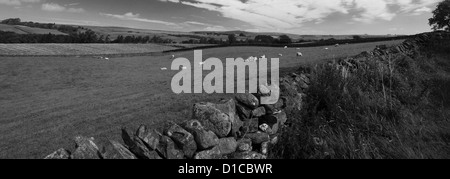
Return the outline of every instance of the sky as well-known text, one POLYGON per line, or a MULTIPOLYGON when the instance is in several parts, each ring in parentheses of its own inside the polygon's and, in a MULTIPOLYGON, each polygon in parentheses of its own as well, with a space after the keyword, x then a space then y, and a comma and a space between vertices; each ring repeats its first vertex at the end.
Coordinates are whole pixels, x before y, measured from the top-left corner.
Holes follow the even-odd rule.
POLYGON ((46 22, 64 24, 103 26, 114 26, 160 30, 181 31, 185 32, 192 31, 218 31, 241 30, 255 32, 267 32, 288 33, 306 35, 333 35, 366 34, 380 35, 389 34, 414 34, 431 31, 428 21, 432 16, 432 12, 440 0, 0 0, 0 19, 16 17, 20 18, 24 21, 46 22))

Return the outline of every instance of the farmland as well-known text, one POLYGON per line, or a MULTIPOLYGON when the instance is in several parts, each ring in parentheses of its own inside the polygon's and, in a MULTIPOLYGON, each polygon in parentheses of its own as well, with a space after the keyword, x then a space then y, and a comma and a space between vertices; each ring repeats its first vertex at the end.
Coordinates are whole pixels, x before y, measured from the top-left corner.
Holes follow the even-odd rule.
MULTIPOLYGON (((93 136, 98 139, 102 138, 120 140, 119 129, 123 126, 134 128, 141 124, 155 124, 169 120, 178 121, 187 119, 190 115, 191 104, 203 101, 213 101, 231 96, 227 95, 185 94, 178 95, 171 92, 171 78, 178 72, 174 71, 161 71, 160 67, 170 67, 172 53, 154 56, 119 57, 108 60, 95 59, 88 57, 0 57, 0 158, 42 158, 47 154, 61 147, 66 148, 72 146, 71 139, 77 135, 93 136)), ((234 47, 216 48, 203 50, 203 59, 210 57, 216 57, 222 59, 233 57, 245 57, 265 54, 268 58, 279 57, 282 68, 319 63, 329 59, 359 54, 361 52, 371 50, 380 44, 394 45, 402 41, 383 42, 345 45, 338 47, 331 47, 327 50, 323 47, 303 48, 299 50, 292 48, 287 49, 267 47, 234 47), (305 57, 296 58, 296 51, 301 51, 305 57), (282 57, 277 56, 281 53, 282 57)), ((0 54, 17 55, 29 54, 40 55, 85 55, 112 53, 127 53, 131 50, 136 50, 138 54, 143 50, 159 51, 174 48, 161 46, 109 45, 88 44, 84 45, 74 44, 70 45, 40 44, 28 44, 8 46, 1 44, 0 54), (83 51, 71 49, 67 46, 75 46, 79 49, 89 48, 83 51)), ((193 51, 185 51, 172 54, 193 60, 193 51)))
POLYGON ((168 50, 173 50, 178 48, 163 45, 151 44, 0 44, 0 56, 63 56, 90 55, 103 55, 126 54, 148 53, 155 52, 160 52, 168 50))
MULTIPOLYGON (((183 48, 192 48, 206 46, 210 46, 212 45, 196 44, 164 44, 160 45, 156 44, 0 44, 0 56, 70 56, 109 55, 132 54, 136 55, 157 52, 168 51, 183 48)), ((400 43, 403 40, 392 41, 369 43, 353 44, 341 46, 340 48, 330 47, 302 48, 302 52, 304 52, 308 55, 307 59, 316 60, 316 57, 322 58, 324 57, 317 54, 323 54, 327 58, 331 58, 341 56, 345 56, 349 54, 357 54, 363 51, 371 50, 378 45, 386 44, 388 45, 400 43), (324 52, 324 48, 328 48, 330 49, 324 52)), ((249 50, 254 53, 247 53, 241 54, 243 58, 244 56, 259 55, 257 53, 276 56, 280 53, 287 53, 288 57, 294 57, 297 49, 293 48, 281 51, 277 48, 260 48, 264 50, 249 50)), ((255 47, 227 47, 226 49, 234 49, 240 48, 247 49, 259 49, 255 47)))
POLYGON ((36 28, 18 25, 14 25, 0 24, 0 31, 15 32, 13 33, 22 34, 48 34, 50 33, 56 35, 68 35, 66 34, 54 29, 48 29, 36 28))

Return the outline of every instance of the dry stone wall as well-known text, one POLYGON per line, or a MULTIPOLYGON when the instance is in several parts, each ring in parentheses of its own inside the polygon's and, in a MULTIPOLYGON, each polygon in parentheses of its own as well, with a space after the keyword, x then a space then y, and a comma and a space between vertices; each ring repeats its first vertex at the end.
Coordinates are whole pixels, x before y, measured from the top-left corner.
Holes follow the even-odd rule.
POLYGON ((97 145, 93 137, 76 136, 74 140, 76 146, 74 151, 60 149, 48 155, 44 159, 267 159, 269 147, 277 143, 280 131, 288 122, 286 110, 301 110, 302 101, 305 96, 303 92, 308 87, 309 77, 304 74, 291 74, 281 78, 280 84, 281 96, 277 103, 272 105, 263 105, 259 102, 261 97, 270 95, 270 90, 264 86, 260 86, 257 94, 237 94, 234 99, 223 100, 216 103, 206 102, 194 104, 192 111, 192 119, 179 124, 171 122, 161 131, 142 125, 133 134, 126 129, 121 129, 123 143, 112 140, 102 146, 97 145))
POLYGON ((407 56, 413 58, 421 52, 421 48, 426 47, 429 43, 431 41, 437 42, 441 41, 442 42, 450 40, 450 32, 439 31, 437 32, 432 32, 419 34, 405 40, 402 44, 390 47, 383 45, 379 46, 372 51, 367 51, 353 57, 346 58, 339 61, 339 64, 352 68, 357 68, 361 62, 365 62, 368 59, 372 59, 376 58, 380 59, 387 59, 395 55, 402 55, 407 56))

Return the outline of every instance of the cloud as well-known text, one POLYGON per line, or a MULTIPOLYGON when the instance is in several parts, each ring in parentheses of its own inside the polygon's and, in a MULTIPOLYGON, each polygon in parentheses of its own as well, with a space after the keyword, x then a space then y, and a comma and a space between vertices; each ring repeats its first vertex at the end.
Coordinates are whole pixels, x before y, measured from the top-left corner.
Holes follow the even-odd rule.
POLYGON ((179 3, 180 3, 180 0, 159 0, 157 1, 166 2, 179 3))
POLYGON ((164 21, 149 19, 144 18, 140 17, 140 14, 135 14, 131 12, 129 12, 122 15, 115 14, 101 13, 99 14, 101 15, 118 19, 123 20, 136 21, 140 22, 153 23, 161 24, 171 26, 177 26, 175 23, 164 21))
POLYGON ((207 27, 206 27, 202 30, 205 31, 228 31, 229 29, 223 26, 209 26, 207 27))
POLYGON ((181 25, 197 26, 201 26, 202 30, 205 31, 228 31, 229 29, 223 26, 219 25, 217 25, 206 23, 194 21, 186 21, 180 24, 183 24, 181 25))
POLYGON ((40 0, 0 0, 0 4, 15 6, 19 6, 23 4, 24 3, 38 3, 42 1, 40 0))
POLYGON ((204 26, 214 26, 214 25, 206 23, 199 22, 193 21, 187 21, 182 24, 185 24, 191 25, 204 26))
POLYGON ((427 7, 424 7, 417 9, 413 11, 412 15, 420 15, 425 13, 429 13, 432 12, 432 9, 427 7))
POLYGON ((69 24, 86 25, 102 25, 102 24, 96 21, 86 20, 81 20, 69 19, 61 18, 57 18, 51 17, 53 18, 48 18, 48 21, 53 23, 60 24, 69 24))
POLYGON ((55 3, 45 3, 43 4, 42 4, 41 8, 43 11, 54 12, 63 12, 78 13, 82 13, 86 11, 82 8, 68 8, 55 3))
POLYGON ((268 0, 158 0, 164 2, 168 2, 181 3, 185 5, 207 10, 219 13, 223 17, 242 21, 248 23, 261 30, 284 30, 301 29, 304 24, 310 22, 318 24, 324 22, 330 17, 336 14, 341 14, 348 18, 348 22, 371 23, 375 21, 391 21, 399 14, 412 14, 416 10, 423 7, 427 7, 436 4, 440 0, 346 0, 284 0, 280 1, 268 0))

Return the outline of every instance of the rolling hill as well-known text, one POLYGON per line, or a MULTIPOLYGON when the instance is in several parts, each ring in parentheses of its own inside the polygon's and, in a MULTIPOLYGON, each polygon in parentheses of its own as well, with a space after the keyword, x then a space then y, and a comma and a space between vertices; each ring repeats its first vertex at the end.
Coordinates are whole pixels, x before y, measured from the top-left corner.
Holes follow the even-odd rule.
MULTIPOLYGON (((123 27, 101 26, 84 26, 65 24, 54 24, 57 26, 69 26, 76 28, 75 32, 83 32, 89 29, 100 35, 107 36, 111 39, 115 39, 119 36, 132 36, 139 37, 151 36, 149 37, 157 36, 163 39, 167 39, 173 42, 178 43, 191 40, 197 41, 203 38, 224 41, 228 41, 228 35, 232 34, 236 35, 238 41, 246 41, 255 39, 256 36, 261 35, 268 35, 277 38, 282 35, 288 35, 294 42, 305 41, 316 41, 332 39, 340 40, 353 39, 353 35, 305 35, 270 32, 250 32, 237 30, 235 31, 196 31, 192 32, 170 31, 160 30, 142 29, 123 27)), ((50 33, 56 35, 68 35, 67 33, 71 33, 74 31, 59 31, 51 28, 45 29, 43 28, 29 27, 24 24, 16 23, 17 25, 10 25, 9 23, 0 24, 0 31, 13 32, 19 34, 48 34, 50 33)), ((395 37, 391 35, 357 35, 363 38, 376 38, 395 37)))
POLYGON ((50 29, 36 28, 18 25, 14 25, 0 24, 0 31, 13 32, 19 34, 48 34, 50 33, 56 35, 68 35, 64 33, 54 29, 50 29))

